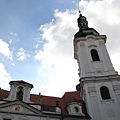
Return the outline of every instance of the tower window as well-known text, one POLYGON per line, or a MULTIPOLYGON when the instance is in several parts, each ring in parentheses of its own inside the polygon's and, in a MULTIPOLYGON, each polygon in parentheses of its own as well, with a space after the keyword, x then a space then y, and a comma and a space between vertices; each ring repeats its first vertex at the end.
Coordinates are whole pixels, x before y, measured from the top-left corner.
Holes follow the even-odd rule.
POLYGON ((93 49, 91 51, 92 60, 95 61, 100 61, 99 56, 97 50, 93 49))
POLYGON ((83 26, 86 26, 85 22, 84 24, 83 22, 83 26))
POLYGON ((17 99, 21 101, 23 100, 23 87, 19 86, 21 87, 18 87, 17 95, 17 99))
POLYGON ((102 99, 104 100, 107 99, 111 99, 109 91, 107 87, 103 86, 100 88, 100 90, 102 99))

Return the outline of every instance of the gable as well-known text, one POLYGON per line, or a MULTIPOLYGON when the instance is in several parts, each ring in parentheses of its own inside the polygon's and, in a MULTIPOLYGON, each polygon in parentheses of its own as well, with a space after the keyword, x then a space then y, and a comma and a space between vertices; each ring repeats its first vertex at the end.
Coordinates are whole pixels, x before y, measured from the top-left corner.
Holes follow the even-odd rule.
POLYGON ((33 115, 37 114, 40 114, 41 112, 35 108, 31 106, 28 104, 24 103, 21 101, 12 101, 14 102, 9 102, 1 104, 0 105, 0 111, 5 112, 15 113, 24 114, 33 114, 31 115, 35 114, 33 115))
POLYGON ((68 112, 69 115, 76 115, 85 116, 85 115, 82 111, 82 103, 78 102, 71 102, 70 104, 69 102, 66 108, 68 112))

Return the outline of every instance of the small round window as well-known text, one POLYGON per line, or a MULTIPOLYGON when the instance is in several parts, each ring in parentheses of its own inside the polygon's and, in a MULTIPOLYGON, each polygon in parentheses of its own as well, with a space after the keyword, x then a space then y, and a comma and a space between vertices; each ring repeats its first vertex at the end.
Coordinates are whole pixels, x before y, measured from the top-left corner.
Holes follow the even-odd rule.
POLYGON ((79 112, 79 111, 78 107, 74 107, 74 112, 79 112))

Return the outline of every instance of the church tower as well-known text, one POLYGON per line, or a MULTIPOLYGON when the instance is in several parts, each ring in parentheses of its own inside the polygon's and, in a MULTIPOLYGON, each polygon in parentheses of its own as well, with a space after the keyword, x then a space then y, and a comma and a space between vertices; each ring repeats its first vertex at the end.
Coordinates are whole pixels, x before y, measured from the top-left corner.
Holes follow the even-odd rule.
POLYGON ((101 35, 93 28, 89 28, 88 26, 88 22, 85 16, 81 16, 83 15, 81 13, 78 19, 78 23, 79 31, 75 34, 74 39, 74 58, 77 60, 79 68, 80 84, 76 86, 78 87, 80 91, 82 97, 86 104, 88 114, 90 115, 92 120, 120 120, 120 77, 114 69, 109 56, 108 52, 106 48, 106 37, 105 35, 101 35))

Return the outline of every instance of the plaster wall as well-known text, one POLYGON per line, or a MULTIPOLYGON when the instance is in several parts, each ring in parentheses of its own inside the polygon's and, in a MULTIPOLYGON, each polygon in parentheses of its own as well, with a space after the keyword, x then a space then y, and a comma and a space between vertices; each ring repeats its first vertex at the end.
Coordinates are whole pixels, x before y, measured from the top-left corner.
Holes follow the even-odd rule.
POLYGON ((78 38, 78 41, 80 41, 76 43, 77 47, 76 46, 77 50, 76 48, 77 57, 79 64, 79 69, 81 70, 80 73, 80 77, 84 77, 97 76, 114 75, 117 74, 113 67, 109 56, 105 45, 105 41, 103 36, 102 36, 99 38, 96 37, 92 35, 88 36, 84 38, 78 38), (101 61, 93 61, 91 55, 91 50, 93 49, 97 50, 100 60, 101 61))
POLYGON ((86 82, 85 80, 83 87, 84 91, 84 95, 82 96, 86 96, 86 101, 88 112, 88 113, 92 118, 92 120, 119 120, 120 116, 120 94, 116 94, 116 91, 114 91, 113 84, 114 82, 115 84, 118 83, 119 85, 120 81, 116 80, 115 80, 111 82, 110 80, 103 80, 105 79, 98 81, 92 81, 86 82), (100 87, 102 86, 106 86, 109 90, 111 98, 112 99, 102 100, 102 99, 100 91, 100 87))
POLYGON ((60 120, 60 118, 57 118, 53 116, 54 117, 44 116, 45 117, 38 115, 30 115, 20 114, 16 114, 12 113, 14 114, 6 113, 0 113, 0 120, 3 120, 4 118, 14 120, 60 120))

